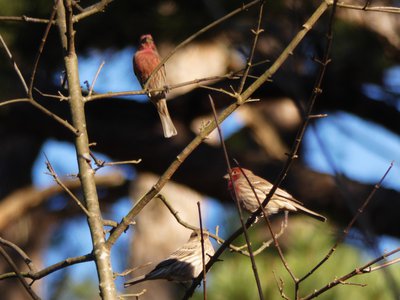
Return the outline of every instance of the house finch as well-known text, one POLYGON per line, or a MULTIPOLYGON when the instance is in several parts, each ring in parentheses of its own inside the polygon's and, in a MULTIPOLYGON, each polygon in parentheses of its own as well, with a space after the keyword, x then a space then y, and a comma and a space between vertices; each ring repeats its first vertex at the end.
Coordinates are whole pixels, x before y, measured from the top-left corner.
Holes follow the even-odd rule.
MULTIPOLYGON (((223 177, 228 179, 228 188, 232 191, 233 186, 235 188, 237 199, 244 209, 252 213, 256 211, 259 207, 258 201, 252 189, 240 168, 236 167, 232 169, 231 175, 233 182, 232 184, 228 173, 223 177)), ((321 221, 326 221, 325 217, 304 207, 301 202, 297 201, 292 195, 282 189, 278 188, 270 200, 265 207, 265 211, 270 215, 275 214, 282 210, 287 211, 299 211, 304 213, 321 221)), ((256 194, 261 203, 263 202, 273 186, 270 182, 254 174, 249 170, 242 168, 242 169, 253 187, 256 194)))
MULTIPOLYGON (((164 279, 181 282, 189 281, 197 277, 203 269, 202 255, 201 236, 200 230, 194 230, 192 233, 188 241, 182 246, 174 252, 165 260, 159 263, 152 271, 145 275, 140 276, 124 283, 124 288, 147 280, 164 279)), ((206 265, 210 259, 210 257, 214 255, 214 249, 209 239, 209 234, 203 231, 205 262, 206 265)))
MULTIPOLYGON (((133 64, 134 72, 143 87, 153 71, 158 65, 160 62, 160 58, 152 37, 149 33, 140 37, 140 44, 138 50, 135 54, 133 60, 133 64)), ((163 128, 164 136, 168 138, 177 134, 177 132, 171 119, 168 110, 166 100, 166 91, 159 91, 157 92, 151 92, 149 95, 151 102, 156 106, 163 128)), ((165 66, 162 66, 152 77, 148 84, 148 89, 158 89, 163 88, 166 84, 166 77, 165 66)))

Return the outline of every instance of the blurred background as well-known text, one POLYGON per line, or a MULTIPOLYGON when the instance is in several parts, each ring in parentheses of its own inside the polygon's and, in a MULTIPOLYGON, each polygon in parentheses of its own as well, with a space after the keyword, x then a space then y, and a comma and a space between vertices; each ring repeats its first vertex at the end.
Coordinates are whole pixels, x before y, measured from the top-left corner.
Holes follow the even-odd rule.
MULTIPOLYGON (((392 162, 394 166, 347 238, 326 265, 302 285, 300 294, 305 295, 385 252, 400 246, 400 136, 400 21, 398 14, 342 9, 337 10, 333 33, 332 59, 323 82, 323 92, 317 100, 314 114, 329 114, 327 118, 313 120, 307 130, 297 159, 282 186, 308 207, 329 217, 325 225, 300 215, 291 215, 288 228, 280 239, 288 263, 299 278, 322 259, 392 162)), ((0 236, 13 242, 26 251, 39 269, 70 257, 91 252, 91 240, 84 215, 46 173, 45 154, 59 176, 81 197, 76 181, 77 167, 72 134, 26 102, 0 107, 0 236)), ((129 211, 133 202, 146 192, 184 147, 192 140, 203 124, 212 118, 208 95, 212 95, 219 111, 233 102, 225 95, 192 85, 170 91, 168 106, 179 135, 165 140, 156 110, 145 96, 104 99, 87 103, 86 109, 88 132, 96 157, 108 161, 142 159, 141 164, 103 168, 97 172, 98 188, 104 218, 118 221, 129 211)), ((166 55, 180 42, 198 30, 242 5, 241 1, 204 0, 195 2, 178 0, 141 1, 115 0, 102 12, 75 23, 80 75, 83 91, 91 83, 101 63, 105 62, 94 88, 96 93, 136 90, 140 88, 132 69, 132 60, 140 35, 151 32, 162 56, 166 55)), ((229 154, 244 166, 272 182, 278 176, 304 116, 319 67, 315 60, 321 58, 325 44, 329 13, 325 14, 272 79, 252 96, 261 100, 241 107, 225 121, 222 127, 229 154)), ((162 191, 184 220, 198 226, 197 201, 201 202, 207 228, 213 232, 218 224, 221 237, 226 237, 240 225, 223 177, 227 170, 217 135, 214 134, 187 159, 162 191)), ((256 28, 259 5, 256 5, 207 32, 176 53, 166 64, 168 83, 173 84, 210 76, 220 76, 243 69, 254 39, 250 29, 256 28)), ((161 203, 155 199, 139 216, 112 250, 114 272, 118 272, 150 262, 157 263, 188 239, 190 231, 181 227, 161 203)), ((260 62, 251 71, 252 76, 259 76, 272 64, 320 3, 316 1, 266 1, 262 23, 263 32, 257 45, 254 62, 260 62)), ((257 293, 249 258, 228 251, 209 273, 208 290, 211 299, 256 299, 257 293)), ((94 263, 85 263, 58 271, 33 284, 44 299, 98 299, 97 279, 94 263)), ((368 286, 339 286, 322 295, 320 299, 400 299, 400 274, 398 266, 394 266, 350 280, 368 286)), ((7 21, 0 19, 0 32, 26 79, 30 77, 35 57, 45 28, 45 24, 7 21)), ((57 30, 53 28, 50 32, 36 75, 35 88, 46 94, 66 93, 62 86, 63 72, 63 54, 57 30)), ((273 272, 285 282, 285 294, 293 296, 292 282, 274 250, 271 246, 256 258, 266 299, 280 299, 273 272)), ((48 0, 0 1, 1 16, 50 17, 53 2, 48 0)), ((24 90, 3 48, 0 55, 0 101, 24 97, 24 90)), ((179 299, 186 288, 175 283, 156 281, 132 287, 131 292, 149 291, 140 299, 179 299)), ((68 104, 34 92, 36 100, 65 119, 70 119, 68 104)), ((1 299, 27 299, 17 280, 0 281, 1 299)), ((255 247, 269 239, 264 222, 260 222, 249 230, 255 247)), ((212 87, 230 90, 239 86, 239 79, 222 79, 209 83, 212 87)), ((374 6, 398 6, 398 1, 371 1, 374 6)), ((75 10, 91 5, 97 1, 81 0, 75 10)), ((0 273, 10 271, 8 265, 0 259, 0 273)), ((278 231, 282 218, 278 216, 272 219, 278 231)), ((123 278, 117 278, 117 287, 123 292, 123 278)), ((365 1, 352 0, 352 4, 364 6, 365 1)), ((245 86, 254 82, 250 77, 245 86)))

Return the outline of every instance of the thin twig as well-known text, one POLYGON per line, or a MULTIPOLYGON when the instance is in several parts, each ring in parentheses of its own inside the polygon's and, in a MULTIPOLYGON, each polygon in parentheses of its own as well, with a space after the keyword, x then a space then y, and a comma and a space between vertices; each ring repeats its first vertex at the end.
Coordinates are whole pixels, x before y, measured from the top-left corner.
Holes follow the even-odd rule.
POLYGON ((145 289, 144 288, 141 292, 137 293, 121 294, 119 297, 119 299, 125 299, 127 297, 134 297, 137 299, 135 300, 139 300, 139 297, 145 294, 148 291, 145 289))
POLYGON ((390 171, 394 164, 393 160, 390 165, 380 180, 375 186, 359 209, 347 226, 343 231, 343 233, 338 239, 332 247, 324 258, 313 268, 305 275, 299 279, 298 284, 299 284, 311 275, 322 265, 329 259, 336 250, 339 244, 341 244, 347 236, 356 221, 366 208, 369 203, 377 190, 380 188, 383 181, 386 177, 390 171))
POLYGON ((226 90, 222 88, 217 88, 209 86, 204 85, 200 85, 197 87, 204 89, 211 90, 209 91, 214 91, 225 94, 231 97, 235 97, 235 95, 233 93, 229 92, 226 90))
POLYGON ((28 284, 16 265, 11 258, 3 248, 4 247, 0 246, 0 253, 4 258, 10 266, 14 271, 17 277, 25 289, 32 299, 39 300, 41 299, 33 290, 29 284, 28 284))
POLYGON ((11 242, 0 237, 0 244, 2 244, 14 250, 23 260, 26 264, 30 270, 30 271, 35 272, 36 270, 36 269, 32 260, 22 249, 15 244, 11 242))
MULTIPOLYGON (((186 222, 180 218, 179 213, 178 211, 174 209, 167 199, 161 194, 157 194, 156 198, 161 200, 179 224, 186 228, 193 230, 199 230, 199 228, 186 222)), ((233 251, 246 256, 250 256, 249 252, 242 250, 243 246, 235 246, 236 245, 230 244, 229 249, 233 251)), ((254 256, 258 255, 259 254, 271 244, 271 240, 269 241, 263 242, 262 246, 261 246, 256 250, 254 252, 254 256)), ((218 236, 218 231, 214 234, 210 232, 208 232, 209 236, 215 240, 218 244, 222 244, 226 241, 218 236)), ((281 235, 283 232, 282 228, 285 227, 282 223, 282 227, 281 230, 279 234, 277 234, 277 237, 281 235)), ((245 246, 243 247, 247 247, 247 243, 245 246)))
POLYGON ((83 19, 97 13, 104 12, 105 9, 107 5, 114 1, 112 0, 102 0, 82 10, 84 11, 73 17, 73 23, 78 22, 83 19))
MULTIPOLYGON (((343 8, 358 10, 376 12, 380 12, 389 13, 400 14, 400 8, 398 7, 384 6, 372 6, 374 7, 368 6, 368 7, 356 5, 348 4, 342 2, 338 2, 337 5, 338 7, 343 8)), ((333 5, 333 0, 329 1, 327 1, 329 5, 333 5)))
POLYGON ((0 33, 0 41, 6 52, 19 78, 24 88, 26 94, 28 94, 28 88, 25 80, 17 64, 13 58, 13 57, 8 47, 3 39, 2 35, 0 33))
POLYGON ((45 154, 46 161, 45 163, 47 168, 50 173, 50 174, 56 182, 74 201, 85 214, 88 218, 90 216, 89 212, 86 208, 81 202, 72 192, 68 187, 63 184, 63 183, 59 178, 57 174, 51 164, 46 155, 45 154))
MULTIPOLYGON (((37 102, 32 98, 27 98, 32 105, 44 113, 49 116, 68 129, 73 133, 76 135, 78 134, 77 129, 72 126, 68 121, 64 120, 50 111, 46 108, 37 102)), ((12 55, 2 37, 0 33, 0 40, 2 44, 6 51, 9 58, 13 64, 15 70, 20 79, 20 80, 24 87, 25 91, 27 95, 29 94, 29 90, 27 86, 26 82, 16 63, 13 59, 12 55)), ((22 100, 20 101, 16 101, 8 102, 7 104, 15 103, 20 102, 27 102, 22 100)))
POLYGON ((274 270, 272 272, 274 276, 278 289, 282 298, 286 300, 290 300, 291 299, 287 297, 284 293, 284 282, 282 278, 279 278, 279 282, 277 277, 274 270))
POLYGON ((71 132, 76 136, 80 135, 79 134, 78 130, 66 120, 63 119, 57 115, 50 111, 46 108, 34 100, 32 99, 30 99, 30 103, 36 108, 46 115, 50 117, 56 121, 67 129, 71 132))
POLYGON ((203 283, 203 299, 206 300, 207 300, 206 278, 206 276, 207 272, 205 266, 206 265, 205 260, 204 238, 203 233, 203 227, 201 209, 200 203, 198 200, 197 204, 199 217, 199 221, 201 238, 202 259, 202 265, 203 269, 202 273, 203 283))
POLYGON ((152 264, 152 262, 149 262, 142 265, 132 268, 127 269, 122 272, 114 272, 114 277, 124 277, 128 275, 133 272, 148 266, 152 264))
POLYGON ((30 102, 30 99, 28 98, 20 98, 18 99, 14 99, 8 100, 1 102, 0 103, 0 107, 3 106, 5 106, 11 104, 23 102, 30 102))
MULTIPOLYGON (((44 19, 38 18, 28 17, 24 15, 20 16, 0 16, 0 21, 20 21, 34 23, 46 24, 50 22, 49 21, 48 19, 44 19)), ((53 20, 52 25, 56 24, 55 23, 53 20)))
POLYGON ((41 55, 43 51, 48 35, 53 23, 56 14, 57 6, 60 0, 56 0, 54 3, 52 12, 50 16, 49 21, 47 25, 43 36, 37 53, 35 59, 33 70, 30 79, 28 94, 28 98, 32 98, 33 85, 34 83, 36 73, 41 55))
POLYGON ((306 296, 300 299, 303 300, 309 300, 315 298, 328 290, 332 289, 334 287, 339 284, 342 284, 347 280, 353 277, 367 273, 370 273, 372 268, 370 267, 380 261, 385 259, 390 256, 396 253, 400 252, 400 247, 399 247, 370 261, 364 265, 358 268, 356 268, 352 271, 332 281, 320 289, 315 291, 307 296, 306 296))
MULTIPOLYGON (((50 266, 36 272, 22 272, 20 273, 23 277, 32 279, 33 280, 37 280, 64 268, 80 263, 89 262, 89 261, 93 261, 93 255, 94 254, 90 253, 85 255, 66 259, 50 266)), ((0 275, 0 280, 3 280, 9 278, 13 278, 17 277, 17 275, 14 271, 9 273, 5 273, 0 275)))
POLYGON ((264 1, 260 1, 259 15, 258 18, 257 26, 256 30, 252 30, 253 34, 254 34, 254 38, 252 46, 249 57, 248 56, 246 67, 237 92, 238 94, 242 93, 244 86, 252 66, 252 63, 259 36, 263 31, 261 28, 262 17, 263 15, 264 1))
POLYGON ((395 258, 397 259, 394 259, 378 266, 370 268, 369 272, 370 271, 371 272, 379 270, 385 268, 389 266, 397 263, 400 262, 400 258, 395 258))
POLYGON ((70 98, 66 96, 65 96, 59 91, 58 90, 58 95, 49 94, 41 92, 38 88, 34 87, 34 90, 40 94, 40 95, 45 97, 59 99, 60 101, 64 101, 64 100, 66 101, 70 98))
POLYGON ((97 80, 98 77, 105 63, 105 61, 102 61, 102 62, 98 68, 98 69, 95 75, 91 85, 88 93, 88 97, 90 97, 92 95, 93 89, 97 80))

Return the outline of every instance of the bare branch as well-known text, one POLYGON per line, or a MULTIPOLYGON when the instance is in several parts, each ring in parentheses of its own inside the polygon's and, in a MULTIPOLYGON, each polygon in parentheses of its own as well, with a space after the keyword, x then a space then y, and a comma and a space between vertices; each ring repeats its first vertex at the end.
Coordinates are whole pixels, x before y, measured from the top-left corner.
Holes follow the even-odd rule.
POLYGON ((103 12, 105 9, 113 0, 101 0, 101 1, 86 8, 79 14, 73 17, 73 22, 77 22, 87 17, 97 13, 103 12))
MULTIPOLYGON (((38 206, 51 197, 58 194, 64 190, 60 186, 56 184, 44 189, 37 189, 36 187, 32 186, 23 187, 0 200, 0 231, 2 230, 33 208, 38 206)), ((125 181, 125 179, 121 172, 114 172, 106 175, 96 176, 95 178, 97 186, 110 187, 114 187, 121 186, 125 181)), ((68 179, 63 182, 66 187, 70 190, 72 190, 82 187, 79 181, 75 179, 68 179)))
MULTIPOLYGON (((24 15, 20 16, 0 16, 0 21, 19 21, 33 23, 48 24, 49 22, 49 20, 48 19, 44 19, 38 18, 28 17, 24 15)), ((52 25, 56 24, 55 23, 53 20, 52 25)))
POLYGON ((0 246, 0 253, 4 258, 10 266, 14 271, 17 277, 25 289, 32 299, 39 300, 41 299, 33 290, 29 284, 27 283, 25 279, 19 271, 18 268, 11 258, 3 248, 4 247, 0 246))
POLYGON ((355 269, 352 271, 343 276, 332 281, 319 290, 315 290, 314 292, 307 296, 303 298, 300 299, 303 300, 309 300, 315 298, 328 290, 332 289, 334 287, 339 284, 344 284, 344 282, 353 277, 367 273, 371 272, 372 269, 371 266, 376 263, 387 258, 396 253, 400 252, 400 247, 380 256, 360 267, 355 269))
MULTIPOLYGON (((363 6, 348 4, 342 2, 338 2, 337 5, 338 7, 343 8, 358 10, 368 11, 375 12, 382 12, 389 13, 400 14, 400 9, 399 7, 381 6, 372 6, 374 7, 368 6, 363 6)), ((334 2, 335 1, 331 0, 326 2, 330 5, 333 5, 334 2)))
MULTIPOLYGON (((186 222, 180 218, 179 213, 178 211, 174 209, 167 199, 161 194, 157 194, 156 198, 160 199, 170 212, 179 224, 185 227, 186 228, 193 230, 199 230, 199 228, 186 222)), ((239 246, 239 247, 232 244, 229 244, 229 249, 233 251, 246 256, 250 256, 249 252, 242 250, 242 248, 247 247, 247 244, 243 246, 239 246)), ((208 233, 210 237, 217 241, 218 244, 222 244, 226 241, 218 236, 218 232, 217 230, 216 234, 209 232, 208 233)), ((254 255, 255 255, 259 254, 271 244, 271 240, 269 241, 263 242, 262 246, 255 251, 254 250, 254 255)), ((279 237, 284 231, 284 228, 286 228, 286 225, 282 224, 281 231, 275 236, 279 237)))
POLYGON ((102 62, 98 68, 98 69, 93 80, 88 93, 88 97, 90 97, 92 95, 93 89, 97 80, 98 77, 105 63, 105 61, 102 61, 102 62))
POLYGON ((8 56, 18 76, 19 77, 22 84, 26 93, 27 95, 28 93, 28 88, 25 80, 17 64, 13 58, 13 57, 3 38, 1 34, 0 35, 0 41, 8 56))
POLYGON ((0 237, 0 244, 2 244, 14 250, 23 260, 31 271, 36 271, 36 269, 30 257, 19 247, 15 244, 11 242, 0 237))
POLYGON ((3 106, 5 106, 11 104, 23 102, 30 102, 30 99, 28 98, 20 98, 18 99, 14 99, 8 100, 1 102, 0 103, 0 107, 3 106))
MULTIPOLYGON (((33 280, 37 280, 64 268, 77 264, 86 262, 93 261, 94 258, 92 253, 90 253, 85 255, 66 259, 36 272, 22 272, 20 273, 23 277, 32 279, 33 280)), ((0 277, 0 281, 9 278, 14 278, 18 276, 15 272, 11 272, 9 273, 1 274, 0 277)))
POLYGON ((201 235, 201 239, 202 259, 202 264, 203 270, 202 274, 203 282, 203 299, 206 300, 207 300, 207 296, 206 279, 206 275, 207 273, 205 265, 206 265, 205 260, 204 238, 203 233, 203 227, 201 209, 200 203, 198 200, 197 204, 198 208, 199 219, 200 231, 201 235))
POLYGON ((249 72, 252 66, 252 63, 259 36, 263 31, 261 28, 262 17, 263 15, 264 1, 260 1, 259 15, 258 18, 257 26, 256 30, 251 30, 254 34, 254 38, 252 46, 249 57, 248 56, 246 67, 237 92, 238 94, 242 93, 245 83, 249 74, 249 72))
POLYGON ((344 230, 343 233, 332 247, 327 254, 320 262, 298 281, 298 285, 299 284, 311 275, 322 265, 329 259, 336 250, 339 244, 342 243, 347 236, 350 231, 350 230, 358 218, 363 212, 364 211, 371 200, 375 193, 380 187, 383 181, 393 166, 394 162, 391 162, 390 166, 388 168, 385 173, 380 180, 374 187, 373 189, 352 219, 344 230))
POLYGON ((58 185, 60 185, 63 190, 68 194, 85 214, 88 218, 89 217, 89 213, 85 206, 84 206, 81 202, 71 191, 67 186, 63 184, 63 183, 59 178, 51 164, 46 155, 46 166, 51 175, 58 185))
POLYGON ((47 25, 39 47, 38 51, 36 55, 33 70, 30 79, 28 94, 28 98, 32 98, 33 85, 34 83, 36 73, 41 55, 43 51, 45 43, 46 43, 47 37, 51 27, 52 27, 53 23, 56 13, 57 6, 60 0, 56 0, 53 6, 53 9, 49 19, 49 23, 47 25))

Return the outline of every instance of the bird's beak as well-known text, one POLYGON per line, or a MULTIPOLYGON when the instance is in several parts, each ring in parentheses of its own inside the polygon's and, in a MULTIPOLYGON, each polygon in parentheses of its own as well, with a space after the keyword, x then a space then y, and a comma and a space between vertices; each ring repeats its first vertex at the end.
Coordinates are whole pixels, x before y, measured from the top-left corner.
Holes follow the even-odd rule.
POLYGON ((225 179, 230 179, 230 178, 229 174, 227 174, 222 177, 225 179))

